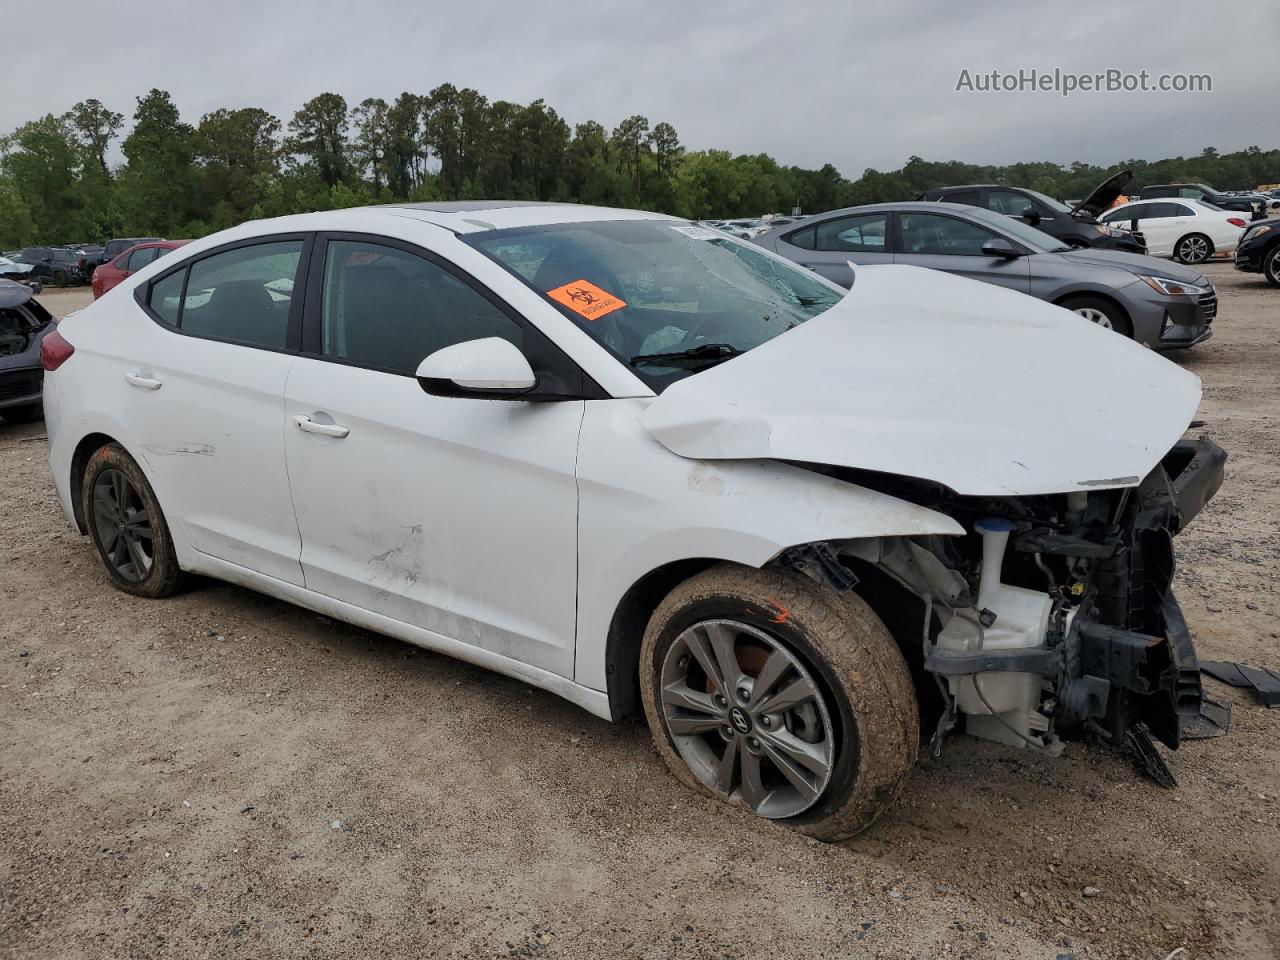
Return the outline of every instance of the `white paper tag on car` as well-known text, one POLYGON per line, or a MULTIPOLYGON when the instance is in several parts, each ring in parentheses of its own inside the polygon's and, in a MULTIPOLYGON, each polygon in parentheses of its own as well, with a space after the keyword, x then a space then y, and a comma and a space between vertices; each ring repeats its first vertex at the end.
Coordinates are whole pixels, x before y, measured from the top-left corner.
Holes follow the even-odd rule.
POLYGON ((670 228, 676 231, 683 234, 691 239, 700 240, 710 240, 723 239, 726 235, 718 231, 709 228, 690 225, 675 225, 670 228))

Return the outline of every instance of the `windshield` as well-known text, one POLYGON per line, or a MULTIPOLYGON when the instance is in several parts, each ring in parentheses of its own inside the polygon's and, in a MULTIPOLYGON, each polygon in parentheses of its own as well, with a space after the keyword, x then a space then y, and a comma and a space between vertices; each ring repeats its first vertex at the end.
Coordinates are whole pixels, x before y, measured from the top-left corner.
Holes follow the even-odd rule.
POLYGON ((1036 252, 1061 252, 1071 249, 1058 239, 1046 233, 1028 225, 1023 221, 979 208, 966 209, 966 213, 996 228, 1005 235, 1012 237, 1036 252))
POLYGON ((518 228, 468 235, 461 237, 518 276, 659 392, 672 382, 759 345, 832 307, 845 292, 752 246, 709 228, 676 221, 628 220, 518 228))

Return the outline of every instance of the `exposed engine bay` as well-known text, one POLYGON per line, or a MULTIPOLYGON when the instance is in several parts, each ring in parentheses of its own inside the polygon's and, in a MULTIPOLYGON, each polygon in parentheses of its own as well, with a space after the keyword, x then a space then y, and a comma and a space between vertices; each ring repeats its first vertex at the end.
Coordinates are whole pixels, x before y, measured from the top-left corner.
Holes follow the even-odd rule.
POLYGON ((781 561, 844 590, 854 585, 857 570, 872 566, 918 596, 923 604, 918 667, 936 683, 943 705, 935 736, 935 751, 947 731, 962 722, 968 733, 1017 747, 1059 752, 1064 739, 1091 738, 1132 750, 1149 774, 1172 785, 1172 779, 1149 738, 1153 737, 1175 750, 1183 740, 1221 735, 1229 728, 1229 709, 1204 698, 1193 640, 1171 589, 1174 567, 1173 539, 1220 488, 1227 453, 1208 439, 1179 442, 1136 487, 1014 498, 961 497, 935 483, 850 470, 810 467, 949 514, 973 534, 963 537, 933 536, 835 542, 791 550, 781 561))

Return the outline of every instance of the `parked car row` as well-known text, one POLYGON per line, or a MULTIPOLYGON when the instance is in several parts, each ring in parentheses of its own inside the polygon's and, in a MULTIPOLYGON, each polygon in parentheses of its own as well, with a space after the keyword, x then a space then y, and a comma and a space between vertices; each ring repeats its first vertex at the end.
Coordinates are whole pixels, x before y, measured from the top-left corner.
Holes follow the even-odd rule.
POLYGON ((1122 251, 1092 248, 1075 248, 1015 218, 973 206, 942 202, 919 201, 851 208, 810 217, 801 225, 776 229, 756 237, 753 242, 800 264, 847 288, 853 285, 856 266, 893 263, 926 267, 1014 289, 1071 310, 1101 326, 1158 350, 1190 347, 1209 338, 1218 300, 1212 284, 1197 270, 1122 251))

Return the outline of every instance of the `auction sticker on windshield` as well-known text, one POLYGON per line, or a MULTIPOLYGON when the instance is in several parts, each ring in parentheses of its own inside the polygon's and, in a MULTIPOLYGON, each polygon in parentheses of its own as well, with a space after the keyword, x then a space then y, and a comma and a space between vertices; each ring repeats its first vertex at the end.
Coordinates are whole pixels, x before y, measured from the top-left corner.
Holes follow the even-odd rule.
POLYGON ((592 321, 626 306, 624 301, 599 287, 585 280, 578 280, 547 291, 547 296, 567 307, 586 319, 592 321))

